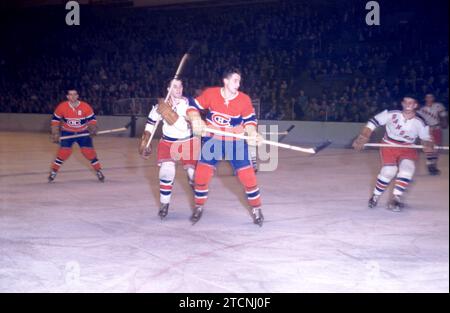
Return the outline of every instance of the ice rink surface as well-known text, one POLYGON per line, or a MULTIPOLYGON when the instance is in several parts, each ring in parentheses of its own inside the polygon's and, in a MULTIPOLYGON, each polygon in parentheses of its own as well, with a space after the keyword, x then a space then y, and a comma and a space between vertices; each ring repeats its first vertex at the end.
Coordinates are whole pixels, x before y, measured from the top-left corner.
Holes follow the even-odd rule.
POLYGON ((440 163, 442 175, 438 177, 427 176, 422 154, 414 183, 406 197, 408 208, 400 214, 385 210, 388 194, 384 195, 377 209, 367 209, 367 203, 380 165, 377 150, 359 153, 346 149, 327 149, 315 156, 280 149, 278 170, 258 173, 266 221, 261 229, 254 224, 246 210, 243 191, 225 163, 220 165, 210 187, 210 195, 202 220, 193 227, 188 220, 191 213, 192 197, 183 168, 178 168, 169 215, 163 223, 157 216, 159 201, 159 184, 155 159, 142 160, 137 153, 137 139, 114 137, 96 137, 95 142, 107 181, 103 184, 98 181, 77 147, 71 157, 63 166, 54 183, 47 183, 48 170, 58 147, 48 141, 50 136, 43 134, 1 132, 0 137, 0 194, 0 292, 449 292, 449 197, 448 154, 442 156, 440 163))

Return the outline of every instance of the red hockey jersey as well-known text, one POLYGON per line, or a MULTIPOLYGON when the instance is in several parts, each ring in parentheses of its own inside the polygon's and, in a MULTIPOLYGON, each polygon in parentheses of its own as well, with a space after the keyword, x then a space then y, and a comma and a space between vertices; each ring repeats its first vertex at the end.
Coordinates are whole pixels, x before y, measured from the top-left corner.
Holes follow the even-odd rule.
POLYGON ((187 111, 194 110, 207 110, 206 120, 208 126, 228 131, 233 131, 234 128, 241 128, 248 124, 257 124, 255 113, 250 97, 244 93, 238 92, 235 97, 228 99, 225 98, 220 87, 214 87, 206 89, 195 101, 190 101, 190 107, 187 111))
POLYGON ((57 126, 61 125, 62 129, 66 131, 75 132, 81 132, 86 130, 88 124, 97 124, 96 117, 91 106, 87 103, 79 100, 79 105, 75 108, 70 105, 68 101, 64 101, 59 104, 56 109, 53 115, 51 123, 52 126, 57 126))

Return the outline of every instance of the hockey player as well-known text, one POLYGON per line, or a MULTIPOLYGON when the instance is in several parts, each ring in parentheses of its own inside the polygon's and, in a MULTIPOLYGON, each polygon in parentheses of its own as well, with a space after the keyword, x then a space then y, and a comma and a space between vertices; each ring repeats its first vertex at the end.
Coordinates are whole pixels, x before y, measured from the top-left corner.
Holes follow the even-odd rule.
MULTIPOLYGON (((445 108, 441 103, 435 102, 435 98, 433 94, 427 94, 425 97, 425 106, 424 106, 418 110, 418 114, 425 120, 430 127, 431 133, 433 140, 436 145, 442 145, 442 129, 446 129, 448 126, 448 116, 447 112, 445 108)), ((428 170, 430 175, 438 175, 441 173, 437 167, 438 156, 438 152, 435 151, 426 155, 427 159, 426 164, 427 162, 428 170)))
POLYGON ((160 99, 157 106, 154 106, 149 114, 145 130, 142 136, 139 148, 139 153, 147 160, 151 153, 151 145, 146 148, 152 134, 155 130, 155 124, 159 119, 163 118, 163 135, 158 145, 157 154, 157 161, 160 168, 159 172, 160 190, 160 202, 159 215, 161 219, 164 219, 168 213, 171 196, 176 170, 176 161, 180 160, 186 171, 189 183, 193 188, 194 180, 194 173, 199 153, 200 145, 199 139, 193 137, 190 125, 186 119, 186 111, 189 105, 187 98, 183 97, 183 85, 180 79, 174 79, 169 82, 168 91, 170 90, 170 83, 172 87, 167 103, 160 99))
MULTIPOLYGON (((409 96, 403 98, 402 103, 403 111, 391 111, 385 110, 369 120, 367 124, 353 143, 353 147, 360 152, 369 140, 372 133, 377 127, 386 125, 386 132, 382 141, 387 144, 412 145, 418 137, 420 138, 424 147, 424 151, 428 153, 433 151, 433 143, 430 134, 430 129, 422 118, 416 115, 416 110, 418 106, 417 100, 409 96)), ((376 206, 380 197, 395 176, 395 185, 393 193, 393 197, 389 203, 388 208, 398 213, 404 206, 402 200, 402 196, 411 182, 415 171, 415 162, 418 157, 418 153, 415 149, 409 148, 404 148, 389 147, 385 148, 381 148, 380 153, 383 165, 376 181, 376 185, 368 204, 371 209, 376 206)))
POLYGON ((96 117, 90 105, 86 102, 79 100, 79 96, 76 90, 72 89, 67 92, 67 101, 61 102, 57 107, 53 115, 51 122, 51 135, 53 143, 61 143, 56 158, 51 166, 51 171, 47 181, 51 182, 54 181, 58 171, 62 165, 70 156, 72 152, 72 145, 77 142, 80 147, 83 156, 90 161, 99 181, 104 182, 105 178, 101 170, 101 166, 93 146, 93 139, 89 136, 60 140, 60 136, 67 136, 79 134, 88 133, 92 136, 96 135, 97 131, 97 124, 96 117))
POLYGON ((223 79, 223 87, 216 87, 208 88, 199 96, 195 100, 190 98, 190 106, 187 113, 195 136, 203 136, 201 156, 196 168, 195 183, 195 207, 191 219, 193 225, 201 218, 208 193, 209 184, 214 172, 218 160, 229 160, 239 180, 244 187, 255 224, 262 226, 264 219, 261 208, 260 192, 250 158, 247 144, 254 146, 259 145, 262 139, 261 135, 257 131, 257 123, 254 110, 249 96, 239 91, 241 76, 240 70, 230 69, 224 72, 223 79), (204 132, 206 126, 227 132, 244 133, 253 138, 247 141, 225 136, 218 136, 204 132), (207 111, 206 124, 202 119, 199 113, 202 109, 207 111))

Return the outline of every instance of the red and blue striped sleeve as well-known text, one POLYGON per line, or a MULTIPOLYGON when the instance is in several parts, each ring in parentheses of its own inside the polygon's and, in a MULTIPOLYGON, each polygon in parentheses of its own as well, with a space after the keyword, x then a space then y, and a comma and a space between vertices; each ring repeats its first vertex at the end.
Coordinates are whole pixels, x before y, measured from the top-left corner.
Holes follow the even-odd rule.
POLYGON ((53 114, 51 122, 51 126, 59 126, 63 117, 64 117, 64 111, 63 107, 64 103, 60 103, 55 110, 53 114))
POLYGON ((242 117, 244 126, 249 125, 253 125, 257 126, 257 121, 255 111, 250 99, 248 96, 244 96, 242 102, 243 107, 241 115, 242 117))

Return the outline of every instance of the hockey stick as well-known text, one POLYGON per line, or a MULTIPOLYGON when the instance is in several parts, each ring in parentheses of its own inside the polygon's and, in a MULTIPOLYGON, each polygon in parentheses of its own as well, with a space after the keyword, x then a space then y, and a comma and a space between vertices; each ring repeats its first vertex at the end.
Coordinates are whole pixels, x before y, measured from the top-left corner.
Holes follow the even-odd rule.
MULTIPOLYGON (((316 152, 315 148, 307 148, 296 146, 285 144, 278 142, 266 140, 265 139, 261 141, 263 144, 275 146, 282 148, 293 150, 297 151, 311 154, 315 154, 316 152)), ((227 132, 206 127, 204 130, 206 132, 214 133, 214 134, 232 137, 240 139, 248 140, 249 139, 253 139, 255 138, 249 136, 227 132)))
POLYGON ((329 146, 332 142, 333 141, 327 140, 326 141, 318 145, 314 148, 316 154, 320 151, 324 149, 329 146))
MULTIPOLYGON (((127 127, 124 127, 120 128, 100 131, 95 134, 98 135, 112 133, 126 131, 127 129, 127 127)), ((60 137, 60 141, 68 139, 83 137, 89 136, 92 134, 88 133, 84 133, 82 134, 72 135, 60 137)))
MULTIPOLYGON (((183 56, 179 64, 173 79, 178 79, 191 52, 195 44, 194 42, 189 49, 183 56)), ((161 118, 160 119, 159 117, 154 126, 153 132, 151 133, 150 138, 146 145, 146 148, 148 148, 156 132, 157 128, 159 125, 161 118)), ((167 94, 165 98, 164 102, 167 102, 169 98, 173 88, 174 87, 171 83, 167 94)))
POLYGON ((296 125, 292 125, 286 130, 286 134, 280 137, 279 139, 280 143, 287 135, 291 130, 292 132, 292 130, 295 126, 296 125))
MULTIPOLYGON (((418 149, 422 149, 425 147, 422 145, 408 145, 392 144, 372 143, 368 143, 363 146, 368 147, 380 147, 399 148, 418 149)), ((435 146, 434 149, 439 150, 449 150, 449 146, 435 146)))
POLYGON ((261 132, 261 134, 268 135, 279 135, 277 136, 286 135, 289 133, 286 131, 282 132, 261 132))
POLYGON ((261 132, 261 134, 268 135, 275 135, 282 136, 279 139, 280 141, 286 137, 289 133, 295 126, 296 125, 291 125, 286 131, 278 132, 261 132))

